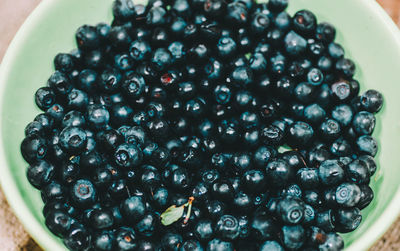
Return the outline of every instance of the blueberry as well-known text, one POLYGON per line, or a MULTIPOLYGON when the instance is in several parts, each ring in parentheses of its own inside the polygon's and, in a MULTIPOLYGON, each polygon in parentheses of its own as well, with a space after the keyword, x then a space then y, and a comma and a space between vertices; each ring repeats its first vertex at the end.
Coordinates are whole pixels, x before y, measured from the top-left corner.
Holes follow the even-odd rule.
POLYGON ((58 53, 55 57, 53 61, 55 68, 55 69, 64 73, 68 73, 72 72, 73 69, 74 71, 75 65, 75 61, 72 55, 67 53, 58 53))
POLYGON ((224 214, 226 210, 226 204, 218 200, 212 200, 208 202, 206 206, 206 211, 211 218, 212 219, 216 220, 217 219, 223 215, 225 215, 224 214))
POLYGON ((287 53, 291 55, 296 56, 301 54, 306 50, 307 42, 304 38, 295 32, 294 31, 290 31, 286 36, 284 40, 285 42, 285 48, 287 53))
POLYGON ((41 123, 37 121, 32 121, 34 122, 31 122, 26 126, 24 130, 25 134, 25 136, 36 135, 42 135, 44 132, 45 131, 41 123))
POLYGON ((79 159, 79 164, 81 168, 81 170, 85 172, 86 173, 91 173, 92 171, 93 170, 99 167, 103 164, 103 160, 101 155, 95 150, 91 150, 93 151, 89 151, 82 154, 79 159))
POLYGON ((273 238, 276 234, 277 233, 276 224, 269 216, 262 214, 256 214, 252 219, 250 224, 251 234, 256 240, 263 241, 273 238))
MULTIPOLYGON (((282 54, 278 52, 270 58, 270 62, 271 62, 270 66, 270 70, 274 75, 279 76, 285 73, 287 65, 287 61, 286 57, 282 54)), ((277 39, 281 39, 279 36, 277 39)), ((282 35, 281 33, 280 35, 282 35)))
POLYGON ((292 22, 291 17, 287 12, 281 12, 275 17, 274 22, 275 26, 281 29, 282 30, 288 30, 290 27, 292 22))
POLYGON ((39 128, 43 128, 40 130, 43 130, 45 132, 49 132, 52 128, 54 124, 54 120, 52 117, 45 113, 40 113, 42 114, 38 114, 34 119, 34 122, 37 122, 41 125, 37 127, 39 128))
POLYGON ((268 3, 268 9, 272 11, 277 13, 282 12, 288 7, 289 0, 270 0, 268 3))
POLYGON ((112 9, 114 18, 115 18, 122 21, 128 21, 129 19, 133 19, 136 15, 135 11, 135 7, 133 1, 129 0, 117 0, 113 2, 112 9))
POLYGON ((158 27, 154 29, 152 33, 151 41, 153 45, 160 46, 164 45, 169 39, 169 32, 165 29, 161 27, 158 27))
POLYGON ((255 13, 251 18, 251 24, 250 28, 253 33, 256 34, 262 34, 266 32, 270 25, 270 20, 268 16, 262 13, 255 13))
POLYGON ((170 161, 171 155, 170 157, 170 153, 167 148, 161 147, 159 147, 153 151, 152 152, 150 158, 150 164, 160 168, 164 168, 170 161))
POLYGON ((329 43, 333 42, 333 41, 335 38, 336 34, 336 30, 332 24, 326 22, 322 22, 317 25, 316 30, 315 37, 316 39, 328 44, 329 43))
POLYGON ((135 229, 137 233, 137 234, 145 237, 149 237, 153 235, 156 230, 157 232, 158 224, 158 220, 159 220, 158 216, 153 213, 148 213, 143 216, 143 218, 135 225, 135 229))
POLYGON ((318 191, 316 190, 308 190, 304 191, 303 199, 305 203, 307 203, 312 206, 316 207, 321 205, 322 204, 321 197, 318 191))
POLYGON ((104 149, 107 151, 114 151, 119 145, 123 143, 124 139, 124 137, 117 130, 113 129, 107 129, 96 134, 97 143, 99 143, 100 148, 104 149))
POLYGON ((224 59, 228 59, 232 57, 235 53, 237 49, 237 47, 236 43, 232 38, 228 37, 223 37, 219 39, 217 46, 217 51, 218 55, 224 59))
POLYGON ((93 240, 92 238, 94 248, 97 250, 102 251, 109 251, 113 250, 115 237, 114 233, 110 231, 103 231, 93 235, 93 240))
POLYGON ((35 102, 38 107, 44 111, 51 107, 51 106, 55 104, 56 100, 56 96, 52 88, 50 87, 42 87, 38 89, 35 94, 35 102))
POLYGON ((343 59, 339 59, 336 64, 335 67, 339 74, 343 75, 345 77, 349 78, 353 77, 353 76, 355 72, 355 65, 353 61, 349 59, 345 58, 341 58, 343 59))
POLYGON ((266 180, 269 180, 268 185, 274 187, 282 187, 286 185, 288 181, 292 178, 294 174, 294 170, 292 168, 286 161, 279 159, 271 161, 267 164, 265 171, 266 169, 266 180))
POLYGON ((33 163, 36 161, 44 159, 47 154, 47 147, 46 142, 44 139, 37 135, 32 135, 25 137, 21 144, 20 148, 23 158, 29 163, 33 163))
POLYGON ((71 200, 75 203, 77 207, 83 208, 87 208, 94 204, 96 202, 97 198, 97 192, 95 187, 91 181, 86 179, 79 179, 73 184, 72 184, 70 197, 71 195, 71 200))
MULTIPOLYGON (((257 107, 257 109, 259 113, 260 118, 265 121, 269 121, 277 117, 278 111, 279 113, 279 107, 278 109, 277 103, 272 100, 267 100, 269 101, 264 102, 261 106, 257 107)), ((254 100, 255 99, 251 100, 254 101, 254 100)))
POLYGON ((99 129, 104 128, 106 127, 109 121, 110 116, 108 111, 104 106, 100 105, 90 105, 87 109, 86 119, 89 125, 95 129, 99 129))
POLYGON ((340 44, 334 43, 330 43, 328 47, 328 52, 331 57, 335 59, 339 59, 343 58, 344 54, 344 50, 342 46, 340 44))
MULTIPOLYGON (((60 95, 61 97, 65 97, 71 91, 73 87, 71 81, 66 74, 63 73, 59 71, 55 71, 50 77, 47 82, 47 84, 54 92, 56 94, 60 95)), ((47 95, 49 95, 50 94, 46 94, 47 98, 43 97, 44 98, 43 102, 49 102, 48 99, 52 97, 47 95)), ((54 99, 53 102, 55 101, 54 99)))
POLYGON ((367 91, 361 95, 360 100, 360 101, 362 108, 369 112, 374 113, 376 113, 380 111, 383 105, 383 97, 381 93, 375 90, 369 90, 367 91))
POLYGON ((145 203, 142 197, 136 196, 132 196, 123 201, 120 206, 121 213, 124 217, 125 219, 129 220, 129 222, 135 223, 142 219, 145 214, 145 203))
POLYGON ((241 191, 237 192, 239 193, 236 193, 233 201, 233 205, 236 211, 243 212, 243 213, 251 209, 253 205, 252 204, 252 198, 247 194, 241 191))
POLYGON ((280 216, 282 221, 286 224, 297 224, 301 222, 304 218, 305 212, 305 207, 303 202, 299 199, 295 197, 288 197, 284 199, 283 199, 278 203, 277 208, 278 215, 280 216))
POLYGON ((327 211, 322 211, 317 213, 315 221, 315 226, 316 226, 327 232, 329 232, 333 231, 335 227, 334 222, 334 214, 332 210, 325 210, 327 211))
POLYGON ((378 144, 376 140, 372 137, 368 135, 363 135, 356 140, 356 144, 358 149, 361 153, 364 153, 369 155, 373 157, 377 154, 378 148, 378 144))
POLYGON ((260 251, 281 251, 285 250, 283 248, 278 242, 274 241, 266 241, 264 242, 263 242, 260 248, 260 251))
POLYGON ((315 15, 311 12, 307 10, 303 10, 296 12, 293 18, 293 26, 296 31, 300 33, 308 35, 314 32, 316 28, 317 24, 317 21, 315 15))
POLYGON ((374 197, 374 193, 370 186, 366 184, 364 184, 359 186, 361 192, 360 197, 360 199, 356 206, 357 207, 361 210, 368 206, 372 201, 374 197))
POLYGON ((304 116, 306 120, 313 124, 319 124, 325 118, 326 114, 325 110, 320 106, 317 104, 310 104, 312 105, 308 105, 304 110, 304 116))
POLYGON ((60 141, 61 145, 65 151, 72 153, 76 153, 83 149, 86 145, 86 141, 87 139, 85 131, 82 128, 70 126, 63 129, 60 134, 60 141))
POLYGON ((340 137, 342 138, 339 138, 333 142, 330 148, 330 151, 336 156, 342 157, 351 155, 353 151, 352 147, 348 141, 344 138, 340 137))
POLYGON ((159 185, 161 178, 159 171, 154 167, 149 165, 145 165, 141 167, 141 173, 140 180, 143 188, 148 191, 152 191, 153 189, 159 185))
POLYGON ((333 119, 328 119, 324 121, 323 121, 320 126, 319 128, 320 134, 324 140, 329 141, 331 141, 336 139, 340 136, 341 132, 341 127, 338 121, 337 121, 333 119))
POLYGON ((172 54, 167 49, 163 48, 160 48, 153 52, 151 59, 151 62, 160 70, 162 70, 169 66, 172 62, 172 54))
POLYGON ((235 142, 238 140, 239 136, 239 130, 240 130, 238 122, 235 120, 224 120, 218 125, 217 129, 218 131, 218 135, 223 142, 226 143, 230 144, 235 142))
POLYGON ((183 239, 181 235, 176 233, 166 233, 165 235, 161 237, 161 246, 164 250, 173 251, 178 251, 183 242, 183 239))
MULTIPOLYGON (((311 58, 316 58, 318 59, 325 54, 325 46, 322 42, 316 41, 314 39, 310 39, 306 42, 308 42, 308 46, 307 48, 311 58)), ((317 79, 322 79, 320 74, 318 74, 314 77, 317 79)), ((329 77, 328 75, 326 81, 329 81, 329 77)))
POLYGON ((221 216, 216 224, 215 230, 216 228, 216 233, 221 236, 222 239, 233 240, 235 240, 239 235, 239 225, 238 221, 234 216, 230 215, 223 215, 222 218, 221 216))
POLYGON ((142 76, 136 73, 132 72, 127 72, 129 73, 125 74, 122 83, 122 94, 126 95, 129 98, 137 99, 142 95, 145 90, 145 84, 146 86, 145 80, 142 76))
POLYGON ((332 111, 332 118, 336 120, 338 122, 343 126, 348 126, 353 120, 353 112, 350 106, 346 104, 341 104, 339 105, 334 107, 334 108, 332 111))
POLYGON ((305 232, 304 228, 300 225, 296 225, 292 226, 283 226, 282 229, 282 242, 285 247, 289 249, 298 249, 302 246, 304 242, 305 232))
POLYGON ((267 181, 266 177, 262 171, 253 169, 246 172, 244 174, 242 178, 242 185, 245 190, 250 193, 256 193, 265 191, 265 186, 267 185, 267 181))
POLYGON ((46 225, 52 233, 60 237, 65 237, 70 229, 75 220, 72 218, 65 212, 58 210, 51 210, 46 214, 45 219, 45 223, 46 225))
POLYGON ((128 54, 124 53, 125 54, 116 54, 114 57, 114 64, 117 69, 123 71, 127 71, 131 69, 132 69, 134 63, 132 59, 128 54))
POLYGON ((115 230, 115 236, 116 250, 126 251, 129 250, 135 250, 138 246, 136 233, 135 232, 132 228, 128 227, 121 227, 115 230))
POLYGON ((98 48, 100 44, 100 39, 95 27, 87 25, 82 25, 84 26, 79 27, 75 35, 78 48, 85 50, 98 48))
POLYGON ((344 242, 341 236, 336 233, 328 233, 326 236, 326 241, 318 246, 319 250, 327 251, 330 250, 342 250, 344 247, 344 242))
POLYGON ((216 238, 215 238, 208 242, 206 250, 209 251, 232 251, 234 250, 234 246, 233 243, 216 238))
POLYGON ((208 200, 210 195, 209 188, 206 183, 202 182, 198 182, 194 187, 192 191, 192 195, 196 200, 200 201, 204 201, 208 200))
POLYGON ((321 56, 318 60, 318 64, 317 62, 318 68, 319 68, 324 72, 329 72, 332 68, 333 62, 332 58, 331 58, 327 56, 321 56))
POLYGON ((81 112, 77 111, 71 111, 64 115, 62 122, 62 126, 63 128, 70 127, 84 127, 85 125, 85 119, 81 112))
POLYGON ((327 160, 323 162, 322 162, 319 168, 318 169, 318 175, 320 179, 321 182, 325 185, 333 185, 337 184, 344 179, 344 172, 342 163, 336 160, 327 160))
POLYGON ((339 232, 344 233, 353 231, 358 227, 361 222, 362 218, 360 209, 356 207, 352 208, 346 209, 341 209, 337 210, 335 218, 335 230, 339 232))
POLYGON ((319 182, 318 169, 314 168, 303 168, 298 170, 296 176, 299 183, 302 187, 307 188, 315 188, 318 186, 319 182))
POLYGON ((230 88, 228 86, 224 85, 219 85, 215 87, 214 94, 216 101, 220 104, 225 104, 229 102, 232 94, 231 92, 232 92, 230 88))
MULTIPOLYGON (((242 152, 244 153, 237 153, 233 155, 231 159, 233 171, 235 171, 241 173, 245 172, 246 171, 250 168, 251 162, 251 157, 248 153, 242 152)), ((250 177, 252 176, 249 172, 249 176, 247 178, 251 179, 250 177)), ((251 182, 250 180, 247 181, 251 182)), ((258 180, 261 181, 261 179, 258 180)))
POLYGON ((375 128, 376 121, 375 116, 371 113, 364 111, 362 111, 356 114, 355 113, 352 124, 353 128, 357 134, 362 135, 371 135, 375 128))
POLYGON ((320 85, 324 80, 324 76, 320 69, 316 68, 313 68, 308 72, 307 77, 308 82, 314 85, 320 85))
POLYGON ((81 90, 73 88, 71 91, 68 95, 67 99, 68 107, 72 109, 81 110, 85 109, 88 106, 89 100, 87 93, 81 90))
POLYGON ((350 163, 346 166, 345 171, 346 175, 349 180, 358 184, 368 183, 369 181, 370 175, 367 163, 359 159, 356 159, 350 163))
POLYGON ((112 213, 108 210, 104 209, 94 209, 90 215, 89 218, 91 225, 94 229, 104 229, 109 228, 112 226, 113 226, 114 221, 112 213))
POLYGON ((303 103, 308 103, 312 102, 315 97, 316 91, 315 92, 316 87, 313 85, 307 82, 301 82, 296 86, 294 90, 294 94, 297 100, 303 103))
POLYGON ((181 246, 180 251, 203 251, 204 249, 201 244, 201 243, 196 240, 187 240, 182 244, 182 248, 181 246))
POLYGON ((361 155, 360 157, 359 155, 359 160, 363 161, 366 164, 370 174, 370 176, 374 175, 377 169, 377 166, 375 161, 373 157, 368 155, 361 155))
POLYGON ((104 189, 108 187, 110 184, 112 179, 112 175, 111 171, 105 168, 98 168, 94 171, 94 175, 92 177, 93 182, 96 186, 96 187, 100 189, 104 189))
POLYGON ((117 147, 114 154, 115 163, 119 166, 125 168, 138 166, 141 163, 143 155, 142 151, 135 145, 134 144, 130 144, 124 143, 117 147))
POLYGON ((290 184, 286 189, 282 191, 285 196, 290 197, 294 197, 301 198, 303 192, 299 185, 295 184, 290 184))
POLYGON ((27 172, 27 177, 30 184, 39 189, 43 188, 46 185, 50 183, 50 182, 53 178, 55 174, 55 170, 54 166, 50 163, 44 160, 40 160, 33 163, 28 167, 27 172))
POLYGON ((312 139, 314 135, 314 131, 313 129, 308 123, 300 121, 298 121, 289 126, 289 136, 290 144, 294 146, 300 146, 300 145, 304 146, 308 144, 312 139))
POLYGON ((78 225, 78 226, 71 228, 67 235, 66 236, 63 241, 67 248, 71 250, 87 250, 90 246, 91 236, 87 229, 83 226, 82 225, 78 225))
POLYGON ((197 239, 201 241, 206 241, 211 239, 214 235, 214 227, 212 221, 208 219, 202 219, 201 221, 200 219, 194 228, 194 233, 197 239))
POLYGON ((361 195, 361 191, 359 187, 355 184, 351 183, 343 183, 336 188, 336 200, 338 204, 344 207, 352 207, 356 205, 360 200, 361 195))
POLYGON ((233 192, 234 190, 232 185, 230 181, 226 180, 220 180, 222 181, 217 181, 213 183, 212 188, 212 193, 215 198, 221 200, 225 202, 232 200, 233 196, 234 196, 233 192))
POLYGON ((110 122, 117 127, 121 125, 126 124, 131 118, 133 113, 133 109, 129 106, 122 103, 120 103, 112 106, 112 107, 110 110, 110 122))
POLYGON ((151 251, 156 250, 156 244, 154 242, 147 240, 140 240, 138 243, 138 249, 136 250, 141 251, 151 251))
POLYGON ((128 48, 132 40, 126 27, 122 26, 116 26, 112 27, 109 33, 109 39, 113 47, 119 50, 128 48))
POLYGON ((305 167, 306 165, 304 158, 300 152, 296 151, 287 151, 282 154, 282 159, 286 161, 289 165, 290 166, 295 170, 305 167))

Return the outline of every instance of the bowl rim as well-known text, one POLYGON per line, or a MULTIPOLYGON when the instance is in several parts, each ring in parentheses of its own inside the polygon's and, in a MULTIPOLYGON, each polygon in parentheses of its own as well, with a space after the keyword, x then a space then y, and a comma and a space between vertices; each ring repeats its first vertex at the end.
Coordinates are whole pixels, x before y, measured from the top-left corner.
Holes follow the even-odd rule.
MULTIPOLYGON (((66 250, 66 248, 62 249, 60 247, 60 243, 54 237, 50 236, 49 232, 41 226, 33 214, 26 205, 13 177, 10 168, 7 163, 3 144, 0 144, 0 169, 2 173, 0 176, 0 184, 8 203, 24 228, 41 248, 56 251, 66 250)), ((15 60, 14 56, 18 50, 23 44, 27 36, 27 32, 39 22, 42 14, 54 4, 58 1, 46 0, 42 0, 30 14, 18 30, 7 49, 0 66, 0 115, 3 115, 3 98, 7 81, 8 75, 15 60)), ((0 139, 3 138, 3 126, 0 122, 0 139)))
MULTIPOLYGON (((24 228, 37 243, 40 246, 49 250, 65 250, 60 248, 60 242, 55 240, 56 236, 50 236, 49 232, 43 228, 26 205, 20 192, 12 176, 11 170, 6 161, 4 146, 0 143, 0 168, 2 175, 0 175, 0 184, 8 203, 24 228)), ((42 0, 27 18, 17 32, 10 44, 6 52, 0 65, 0 113, 3 113, 3 98, 8 75, 15 60, 14 56, 24 42, 27 37, 27 32, 36 25, 43 13, 58 1, 42 0)), ((382 236, 394 222, 400 213, 400 188, 398 188, 391 201, 373 225, 364 233, 362 238, 356 240, 345 250, 352 251, 366 250, 382 237, 382 236)), ((358 0, 363 4, 384 24, 384 29, 391 34, 397 45, 397 48, 400 52, 400 31, 394 22, 379 4, 374 0, 358 0)), ((0 140, 2 137, 3 131, 2 123, 0 123, 0 140)))

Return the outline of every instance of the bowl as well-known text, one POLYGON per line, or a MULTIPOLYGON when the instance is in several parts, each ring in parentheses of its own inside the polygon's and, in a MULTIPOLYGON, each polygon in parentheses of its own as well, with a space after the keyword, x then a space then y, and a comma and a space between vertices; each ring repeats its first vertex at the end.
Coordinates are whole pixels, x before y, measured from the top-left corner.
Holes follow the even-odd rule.
MULTIPOLYGON (((112 1, 108 0, 85 1, 77 0, 44 0, 29 17, 16 35, 3 60, 0 70, 0 141, 0 179, 2 187, 10 205, 29 233, 43 249, 53 251, 66 250, 61 241, 50 233, 45 226, 42 211, 43 204, 39 192, 30 185, 25 177, 27 164, 20 155, 20 143, 24 136, 24 128, 40 111, 35 105, 33 96, 37 88, 44 85, 53 70, 53 57, 59 52, 68 52, 75 47, 74 32, 81 24, 95 24, 102 21, 111 22, 112 18, 111 7, 112 1)), ((378 139, 380 147, 377 157, 379 169, 370 182, 375 194, 375 199, 363 212, 363 222, 357 230, 348 234, 343 234, 346 244, 346 250, 365 250, 377 240, 397 217, 400 211, 400 181, 400 157, 396 157, 400 150, 400 89, 398 81, 398 72, 400 65, 400 32, 380 6, 373 0, 298 0, 290 2, 289 12, 293 14, 296 10, 309 9, 317 15, 319 21, 328 21, 337 27, 337 41, 343 45, 346 51, 346 55, 355 61, 357 66, 356 77, 360 82, 362 91, 373 88, 382 92, 386 102, 382 111, 377 117, 378 121, 374 136, 378 139)))

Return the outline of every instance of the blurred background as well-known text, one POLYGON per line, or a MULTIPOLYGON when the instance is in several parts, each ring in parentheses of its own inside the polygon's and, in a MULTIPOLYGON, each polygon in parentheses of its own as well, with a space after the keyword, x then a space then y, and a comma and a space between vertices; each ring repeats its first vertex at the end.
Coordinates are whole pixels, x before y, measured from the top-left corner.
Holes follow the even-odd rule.
MULTIPOLYGON (((39 251, 41 250, 25 231, 10 209, 1 190, 0 191, 0 251, 11 251, 20 250, 39 251)), ((0 62, 13 37, 26 18, 40 2, 40 0, 0 0, 0 62)), ((371 249, 371 251, 378 251, 382 250, 386 251, 395 250, 400 250, 400 217, 398 220, 376 244, 371 249)), ((400 26, 400 0, 377 0, 392 18, 396 24, 400 26)))

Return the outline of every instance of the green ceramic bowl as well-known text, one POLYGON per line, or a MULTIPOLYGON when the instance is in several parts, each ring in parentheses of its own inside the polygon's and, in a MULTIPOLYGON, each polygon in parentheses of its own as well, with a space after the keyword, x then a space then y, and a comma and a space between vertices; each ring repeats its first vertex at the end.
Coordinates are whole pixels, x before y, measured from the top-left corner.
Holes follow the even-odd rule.
MULTIPOLYGON (((2 63, 0 71, 1 114, 0 127, 0 178, 3 189, 11 206, 29 233, 44 249, 54 251, 65 249, 61 241, 52 235, 45 227, 42 212, 43 203, 40 198, 40 193, 31 187, 25 176, 27 164, 21 157, 19 147, 24 135, 24 126, 40 112, 35 106, 33 96, 36 89, 45 84, 53 69, 53 57, 59 52, 67 52, 75 47, 74 32, 82 23, 95 24, 101 21, 111 22, 112 18, 111 8, 112 0, 44 0, 25 22, 14 39, 2 63)), ((382 112, 378 115, 378 123, 374 136, 379 139, 380 149, 378 156, 379 169, 371 181, 376 197, 372 203, 363 213, 363 222, 357 231, 344 235, 347 250, 365 250, 379 238, 396 218, 400 210, 400 191, 399 187, 400 167, 400 129, 400 91, 398 76, 400 68, 400 33, 394 24, 377 3, 372 0, 297 0, 290 3, 290 12, 305 8, 314 11, 320 21, 327 21, 335 25, 338 31, 337 40, 345 47, 347 56, 355 60, 357 67, 357 79, 362 83, 362 91, 372 88, 377 89, 383 93, 385 98, 385 105, 382 112)))

